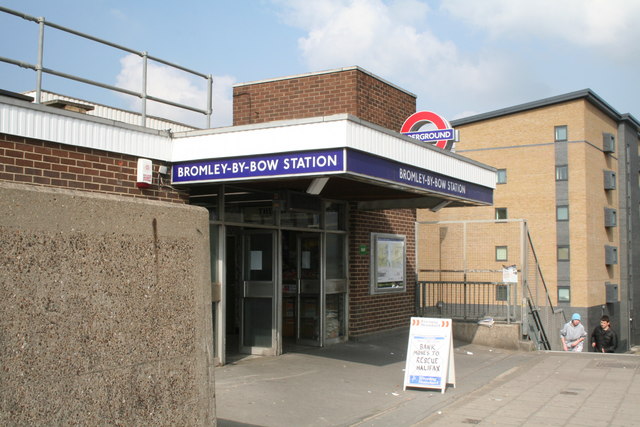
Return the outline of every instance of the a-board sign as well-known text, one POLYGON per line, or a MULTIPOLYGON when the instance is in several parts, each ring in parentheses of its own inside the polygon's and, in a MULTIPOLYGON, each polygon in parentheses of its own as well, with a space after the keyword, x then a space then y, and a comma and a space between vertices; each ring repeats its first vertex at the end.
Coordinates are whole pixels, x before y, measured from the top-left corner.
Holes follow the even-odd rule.
POLYGON ((447 384, 452 384, 455 388, 455 367, 454 363, 451 319, 412 317, 411 322, 405 370, 404 389, 411 387, 439 389, 444 393, 447 384))

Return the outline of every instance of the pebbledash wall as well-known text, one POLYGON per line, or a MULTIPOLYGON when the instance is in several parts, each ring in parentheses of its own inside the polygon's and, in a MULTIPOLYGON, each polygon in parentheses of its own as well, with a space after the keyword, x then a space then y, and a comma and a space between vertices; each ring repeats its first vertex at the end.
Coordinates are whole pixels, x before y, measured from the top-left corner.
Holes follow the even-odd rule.
POLYGON ((105 194, 3 181, 0 185, 0 338, 2 345, 0 352, 0 424, 5 425, 150 425, 210 425, 215 422, 209 253, 208 212, 200 207, 105 194))
MULTIPOLYGON (((350 249, 349 258, 349 337, 356 337, 384 330, 406 327, 411 316, 415 314, 415 231, 416 211, 412 209, 366 211, 358 210, 355 203, 350 205, 349 237, 350 249), (371 232, 405 235, 407 248, 406 275, 407 283, 406 292, 370 295, 370 254, 359 254, 360 245, 370 247, 371 232)), ((350 67, 341 69, 234 85, 234 126, 281 120, 300 119, 346 113, 394 131, 398 132, 404 122, 416 109, 416 96, 358 67, 350 67)))
POLYGON ((203 208, 186 205, 186 194, 156 184, 150 189, 136 188, 136 157, 94 149, 0 134, 0 334, 2 346, 0 353, 0 425, 97 424, 211 425, 215 422, 209 253, 208 212, 203 208))

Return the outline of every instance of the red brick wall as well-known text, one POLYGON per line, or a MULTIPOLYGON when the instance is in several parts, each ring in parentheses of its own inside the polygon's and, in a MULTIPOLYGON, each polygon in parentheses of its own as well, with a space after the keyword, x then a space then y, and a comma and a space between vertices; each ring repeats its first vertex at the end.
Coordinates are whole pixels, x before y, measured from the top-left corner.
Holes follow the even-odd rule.
POLYGON ((283 79, 234 87, 233 120, 234 126, 274 121, 324 116, 347 113, 398 132, 404 122, 416 110, 416 97, 405 92, 356 68, 348 70, 283 79))
POLYGON ((147 189, 136 188, 137 157, 39 140, 29 139, 0 133, 0 180, 18 182, 53 187, 68 188, 87 191, 115 194, 181 203, 187 203, 188 196, 171 189, 157 185, 156 179, 159 162, 154 161, 154 185, 147 189))
POLYGON ((349 334, 353 337, 379 331, 402 327, 408 327, 410 318, 415 312, 415 224, 416 217, 415 210, 410 209, 377 211, 359 211, 352 208, 350 218, 351 227, 350 240, 350 305, 349 334), (407 257, 406 270, 407 288, 405 293, 378 294, 370 295, 370 268, 371 232, 397 234, 406 236, 406 249, 407 257), (362 244, 369 248, 369 254, 361 255, 358 250, 362 244))

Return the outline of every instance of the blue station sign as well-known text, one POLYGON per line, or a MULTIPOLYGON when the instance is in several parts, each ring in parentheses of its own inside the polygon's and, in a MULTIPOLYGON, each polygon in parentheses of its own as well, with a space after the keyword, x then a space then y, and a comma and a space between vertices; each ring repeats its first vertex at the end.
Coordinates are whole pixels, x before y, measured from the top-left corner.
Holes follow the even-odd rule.
POLYGON ((338 172, 344 171, 345 163, 343 149, 309 152, 298 152, 237 158, 219 159, 176 164, 172 168, 172 183, 194 183, 249 179, 254 178, 292 176, 338 172))
POLYGON ((391 185, 403 187, 410 191, 421 190, 425 193, 435 193, 487 204, 491 204, 493 200, 493 189, 406 164, 354 150, 344 148, 338 149, 272 154, 256 156, 207 160, 174 164, 172 168, 172 183, 177 184, 215 183, 253 179, 262 179, 303 176, 333 175, 352 176, 378 182, 381 185, 391 185))

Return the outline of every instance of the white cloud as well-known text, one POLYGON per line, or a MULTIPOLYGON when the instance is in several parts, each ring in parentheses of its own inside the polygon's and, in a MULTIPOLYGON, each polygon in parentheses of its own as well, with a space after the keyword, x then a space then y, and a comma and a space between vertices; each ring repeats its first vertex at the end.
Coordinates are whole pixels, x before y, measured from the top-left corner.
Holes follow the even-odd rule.
MULTIPOLYGON (((205 80, 174 68, 149 61, 147 67, 147 93, 152 96, 200 109, 206 109, 207 97, 207 86, 205 80)), ((228 76, 213 76, 212 116, 211 127, 217 127, 230 125, 232 120, 232 102, 231 87, 236 80, 228 76)), ((147 102, 147 114, 170 119, 178 122, 200 127, 205 127, 206 119, 204 115, 157 102, 147 102)), ((121 69, 116 79, 116 86, 138 92, 142 90, 142 59, 136 55, 130 54, 120 59, 121 69)), ((126 98, 129 102, 129 108, 140 111, 141 100, 128 96, 126 98)))
POLYGON ((597 49, 602 54, 622 61, 635 60, 639 50, 637 41, 640 37, 640 3, 636 0, 540 0, 533 1, 526 0, 487 0, 479 1, 457 0, 447 0, 442 2, 442 8, 460 20, 486 31, 494 38, 506 36, 522 38, 531 37, 549 42, 567 42, 574 46, 597 49))
POLYGON ((435 12, 428 7, 426 3, 415 0, 384 1, 380 0, 345 0, 309 1, 290 0, 277 2, 285 7, 284 20, 290 25, 302 28, 306 35, 299 40, 299 47, 303 57, 312 71, 354 65, 358 65, 419 95, 418 102, 445 114, 455 114, 454 108, 475 109, 490 96, 496 103, 505 102, 520 88, 528 75, 527 71, 519 68, 495 53, 479 52, 464 55, 453 41, 437 36, 429 25, 430 15, 435 12))

